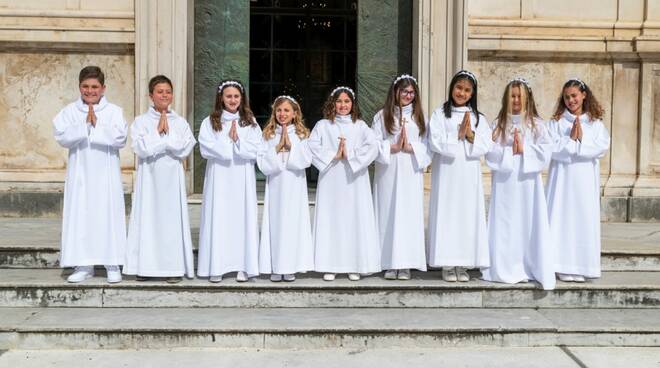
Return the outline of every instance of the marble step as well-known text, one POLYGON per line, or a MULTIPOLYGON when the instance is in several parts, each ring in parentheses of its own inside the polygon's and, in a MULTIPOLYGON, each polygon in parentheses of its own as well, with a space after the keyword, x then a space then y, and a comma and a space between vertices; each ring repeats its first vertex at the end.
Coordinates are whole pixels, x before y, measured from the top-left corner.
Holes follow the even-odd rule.
POLYGON ((414 272, 412 281, 384 280, 381 273, 365 277, 356 282, 348 280, 344 274, 332 282, 323 281, 320 274, 312 273, 299 276, 295 282, 272 282, 265 276, 242 283, 236 282, 233 274, 219 283, 211 283, 204 279, 184 280, 177 284, 169 284, 162 280, 138 282, 132 276, 117 284, 107 284, 103 270, 97 270, 97 276, 78 284, 69 284, 65 280, 68 273, 55 269, 0 269, 0 307, 81 307, 104 308, 124 307, 145 308, 241 308, 429 308, 579 308, 592 309, 617 308, 660 309, 660 272, 604 272, 602 278, 581 284, 558 282, 555 291, 543 291, 534 283, 522 283, 513 285, 475 280, 465 283, 449 283, 441 280, 439 271, 414 272))
POLYGON ((0 308, 0 349, 86 349, 217 348, 303 349, 326 348, 377 348, 408 347, 421 348, 450 346, 454 347, 483 346, 660 346, 660 324, 657 323, 659 310, 625 309, 588 310, 584 309, 432 309, 422 310, 410 308, 381 309, 375 308, 274 308, 266 309, 244 308, 167 308, 163 309, 141 308, 0 308))

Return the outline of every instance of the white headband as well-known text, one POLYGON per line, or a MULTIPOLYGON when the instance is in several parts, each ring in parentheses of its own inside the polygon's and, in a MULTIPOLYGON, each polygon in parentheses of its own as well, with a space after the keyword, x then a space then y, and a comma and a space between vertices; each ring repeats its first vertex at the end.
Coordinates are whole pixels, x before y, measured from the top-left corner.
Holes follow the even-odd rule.
POLYGON ((218 92, 221 92, 225 87, 230 86, 234 86, 238 87, 241 91, 242 93, 244 92, 243 87, 238 81, 230 80, 228 80, 224 82, 218 87, 218 92))
POLYGON ((355 99, 355 95, 354 91, 350 88, 346 86, 338 86, 332 91, 330 95, 333 96, 334 96, 335 93, 339 91, 344 90, 348 91, 352 96, 353 99, 355 99))
POLYGON ((292 97, 288 95, 281 95, 277 97, 276 97, 275 101, 276 101, 281 98, 286 99, 299 106, 298 102, 292 97))
POLYGON ((515 77, 508 82, 508 84, 511 84, 515 82, 521 83, 523 84, 530 90, 532 89, 530 84, 525 78, 519 77, 515 77))
POLYGON ((571 78, 565 83, 568 83, 574 81, 580 84, 582 90, 584 90, 586 89, 586 85, 583 81, 576 77, 572 78, 571 78))
POLYGON ((407 74, 403 74, 399 76, 394 80, 393 85, 396 85, 400 80, 407 79, 412 80, 417 86, 417 80, 412 76, 407 74))
POLYGON ((457 71, 456 76, 463 75, 467 76, 467 77, 473 81, 476 86, 477 84, 477 79, 475 75, 471 72, 467 70, 462 70, 458 72, 457 71))

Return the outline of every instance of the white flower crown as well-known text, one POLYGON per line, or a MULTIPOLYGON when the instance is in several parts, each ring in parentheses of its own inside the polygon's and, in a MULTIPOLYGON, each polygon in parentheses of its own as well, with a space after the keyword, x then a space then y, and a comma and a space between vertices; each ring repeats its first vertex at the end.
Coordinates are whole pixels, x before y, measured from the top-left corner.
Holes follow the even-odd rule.
POLYGON ((281 95, 277 97, 276 97, 275 101, 276 101, 281 98, 282 98, 286 99, 299 106, 298 102, 292 97, 288 95, 281 95))
POLYGON ((473 81, 476 86, 477 84, 477 79, 475 75, 471 72, 467 70, 462 70, 458 72, 457 71, 456 76, 463 75, 467 76, 467 77, 473 81))
POLYGON ((525 85, 530 91, 532 88, 530 84, 525 78, 520 77, 516 77, 510 80, 509 80, 508 84, 511 84, 515 82, 521 83, 525 85))
POLYGON ((567 80, 566 83, 572 82, 573 81, 578 83, 579 84, 580 84, 581 89, 584 90, 586 89, 586 83, 584 82, 580 79, 576 77, 575 77, 567 80))
POLYGON ((227 80, 219 85, 218 90, 218 92, 222 92, 223 89, 228 86, 234 86, 239 88, 242 93, 244 93, 244 90, 242 85, 240 82, 232 80, 227 80))
POLYGON ((352 96, 353 99, 355 99, 355 93, 350 87, 344 86, 338 86, 332 91, 330 95, 333 96, 334 96, 337 91, 345 90, 349 92, 352 96))
POLYGON ((394 80, 393 85, 396 85, 400 80, 407 79, 412 80, 417 86, 417 80, 412 76, 407 74, 403 74, 399 76, 394 80))

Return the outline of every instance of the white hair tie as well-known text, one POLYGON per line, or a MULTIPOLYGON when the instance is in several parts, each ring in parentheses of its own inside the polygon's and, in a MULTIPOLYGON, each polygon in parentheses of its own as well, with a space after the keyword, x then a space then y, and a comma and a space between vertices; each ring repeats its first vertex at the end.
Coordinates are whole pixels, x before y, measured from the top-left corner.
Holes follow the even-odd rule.
POLYGON ((244 91, 243 87, 240 82, 233 80, 227 80, 220 84, 220 85, 218 88, 218 92, 222 92, 223 89, 228 86, 234 86, 239 88, 242 93, 244 93, 244 91))
POLYGON ((330 95, 333 96, 334 96, 336 92, 343 90, 344 90, 350 93, 353 99, 355 99, 355 92, 350 88, 346 86, 338 86, 332 91, 330 95))

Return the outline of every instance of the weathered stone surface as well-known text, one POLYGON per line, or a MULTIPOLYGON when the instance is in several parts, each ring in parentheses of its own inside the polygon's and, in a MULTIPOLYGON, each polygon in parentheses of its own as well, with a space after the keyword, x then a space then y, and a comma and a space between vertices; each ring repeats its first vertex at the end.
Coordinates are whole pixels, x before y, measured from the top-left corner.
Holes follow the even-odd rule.
POLYGON ((660 221, 660 197, 631 197, 631 205, 630 222, 655 222, 660 221))

